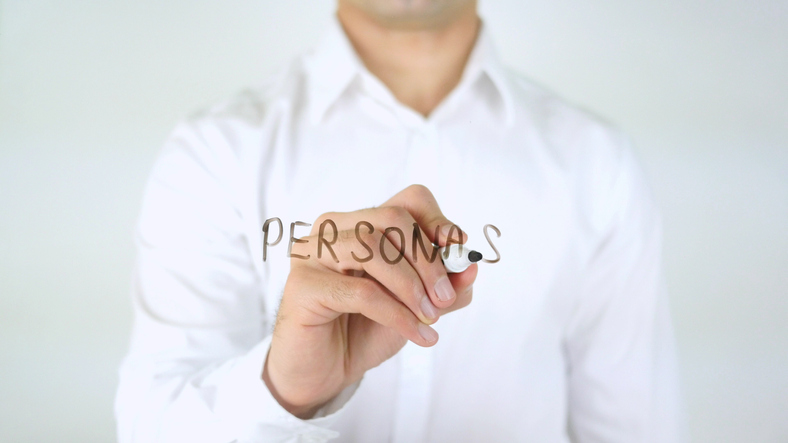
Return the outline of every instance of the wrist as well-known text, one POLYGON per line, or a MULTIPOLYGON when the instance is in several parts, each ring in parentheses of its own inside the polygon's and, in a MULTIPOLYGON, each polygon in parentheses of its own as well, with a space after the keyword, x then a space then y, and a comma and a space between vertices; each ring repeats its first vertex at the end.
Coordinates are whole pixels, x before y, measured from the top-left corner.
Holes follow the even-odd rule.
POLYGON ((271 367, 270 358, 267 356, 263 366, 262 378, 268 389, 279 404, 291 414, 301 419, 311 419, 325 402, 313 396, 299 395, 288 395, 288 389, 282 389, 284 384, 277 371, 271 367))

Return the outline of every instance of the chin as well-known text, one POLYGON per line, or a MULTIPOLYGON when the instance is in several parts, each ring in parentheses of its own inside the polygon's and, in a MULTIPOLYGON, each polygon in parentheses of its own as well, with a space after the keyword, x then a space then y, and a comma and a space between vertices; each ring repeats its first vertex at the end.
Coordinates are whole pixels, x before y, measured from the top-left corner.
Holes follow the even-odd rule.
POLYGON ((451 22, 459 12, 469 7, 475 7, 476 0, 349 0, 372 16, 378 21, 392 25, 415 27, 424 26, 428 27, 438 24, 451 22))

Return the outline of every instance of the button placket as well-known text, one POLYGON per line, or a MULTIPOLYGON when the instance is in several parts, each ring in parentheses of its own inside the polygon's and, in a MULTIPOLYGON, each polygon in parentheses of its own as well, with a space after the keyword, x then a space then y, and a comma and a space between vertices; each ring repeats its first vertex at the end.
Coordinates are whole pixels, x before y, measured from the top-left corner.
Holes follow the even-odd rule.
POLYGON ((439 159, 438 138, 437 131, 432 127, 427 125, 423 125, 412 132, 408 155, 406 178, 407 185, 419 183, 424 184, 430 183, 439 166, 439 159))
MULTIPOLYGON (((423 348, 409 341, 398 355, 399 361, 399 386, 395 409, 395 417, 392 442, 404 442, 423 441, 427 432, 432 389, 433 348, 423 348)), ((438 133, 434 126, 423 123, 411 129, 411 134, 407 165, 407 184, 423 183, 429 187, 434 184, 439 164, 438 133)))
POLYGON ((396 412, 392 442, 397 443, 407 443, 425 440, 428 425, 432 388, 433 348, 423 348, 409 341, 400 352, 399 379, 399 386, 397 394, 396 412))

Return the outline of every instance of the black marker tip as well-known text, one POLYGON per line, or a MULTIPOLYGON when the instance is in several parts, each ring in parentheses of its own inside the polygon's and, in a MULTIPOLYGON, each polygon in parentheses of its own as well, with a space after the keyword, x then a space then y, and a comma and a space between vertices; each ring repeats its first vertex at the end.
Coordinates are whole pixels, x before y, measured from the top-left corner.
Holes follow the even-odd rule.
POLYGON ((469 260, 473 263, 480 261, 483 257, 481 253, 476 251, 470 251, 468 256, 469 260))

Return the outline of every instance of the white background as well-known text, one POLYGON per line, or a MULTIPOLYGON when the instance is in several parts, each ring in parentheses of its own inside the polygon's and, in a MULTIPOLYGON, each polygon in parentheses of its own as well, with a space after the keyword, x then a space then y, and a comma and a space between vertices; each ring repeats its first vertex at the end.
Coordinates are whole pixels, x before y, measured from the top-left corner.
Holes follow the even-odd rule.
MULTIPOLYGON (((131 320, 128 292, 133 255, 132 232, 146 176, 162 141, 178 119, 261 79, 318 39, 333 9, 332 1, 99 1, 2 0, 0 14, 0 441, 106 442, 115 439, 112 409, 117 367, 126 349, 131 320)), ((689 436, 696 442, 788 442, 788 2, 781 0, 670 0, 659 2, 482 0, 481 10, 505 61, 541 84, 619 124, 634 138, 665 215, 667 275, 680 352, 689 436)))

